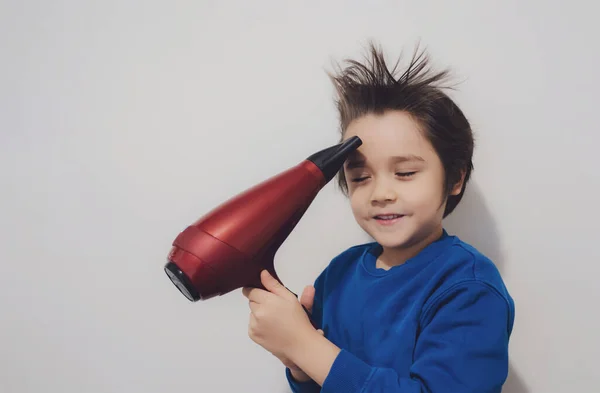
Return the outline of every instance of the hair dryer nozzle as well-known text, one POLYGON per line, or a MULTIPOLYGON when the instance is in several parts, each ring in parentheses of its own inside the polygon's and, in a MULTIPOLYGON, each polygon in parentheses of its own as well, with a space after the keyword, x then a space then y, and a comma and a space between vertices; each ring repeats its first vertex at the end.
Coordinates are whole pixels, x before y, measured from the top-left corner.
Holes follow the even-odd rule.
POLYGON ((183 271, 174 263, 170 261, 165 265, 164 269, 166 273, 172 282, 187 299, 191 301, 196 301, 202 299, 191 281, 183 271))
POLYGON ((331 147, 330 147, 310 155, 307 159, 315 164, 322 172, 327 182, 329 182, 341 168, 344 162, 352 152, 362 145, 362 141, 358 136, 354 136, 339 144, 331 147))

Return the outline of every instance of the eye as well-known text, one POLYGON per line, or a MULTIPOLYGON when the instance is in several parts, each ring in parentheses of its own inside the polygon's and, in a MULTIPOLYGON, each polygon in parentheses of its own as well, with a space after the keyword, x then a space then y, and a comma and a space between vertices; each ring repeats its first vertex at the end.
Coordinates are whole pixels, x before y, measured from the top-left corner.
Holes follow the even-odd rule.
POLYGON ((415 171, 411 172, 397 172, 396 175, 402 177, 408 177, 412 176, 417 172, 415 171))
POLYGON ((367 179, 366 175, 365 177, 361 177, 355 178, 352 179, 352 182, 357 183, 359 183, 367 179))

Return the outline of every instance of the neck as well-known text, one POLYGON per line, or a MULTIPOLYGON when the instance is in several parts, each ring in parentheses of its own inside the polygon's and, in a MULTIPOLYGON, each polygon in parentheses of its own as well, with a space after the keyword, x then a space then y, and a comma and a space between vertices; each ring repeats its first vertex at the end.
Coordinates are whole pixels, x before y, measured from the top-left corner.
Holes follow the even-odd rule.
POLYGON ((392 267, 400 265, 419 254, 426 247, 440 238, 443 233, 443 228, 441 224, 437 227, 426 236, 410 244, 397 247, 383 247, 383 251, 377 260, 377 267, 388 270, 392 267))

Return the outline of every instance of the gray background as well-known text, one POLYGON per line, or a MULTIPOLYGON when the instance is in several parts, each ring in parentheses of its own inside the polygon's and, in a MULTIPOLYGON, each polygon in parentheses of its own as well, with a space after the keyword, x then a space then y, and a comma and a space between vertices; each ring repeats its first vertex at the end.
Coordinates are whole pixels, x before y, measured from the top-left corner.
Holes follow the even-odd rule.
MULTIPOLYGON (((460 84, 454 96, 470 118, 477 135, 476 170, 465 201, 447 223, 447 228, 481 249, 496 261, 516 302, 517 316, 511 346, 511 370, 507 393, 594 391, 600 384, 596 363, 598 351, 598 234, 600 187, 598 153, 598 25, 592 3, 547 1, 300 1, 36 1, 0 2, 0 314, 0 392, 288 392, 281 363, 247 338, 248 306, 240 291, 205 302, 189 303, 174 288, 162 270, 170 244, 179 231, 226 198, 301 161, 310 154, 337 141, 337 116, 332 102, 333 90, 326 76, 333 61, 360 54, 369 37, 380 41, 393 61, 403 48, 409 56, 419 38, 438 67, 452 66, 460 84)), ((331 182, 322 192, 277 255, 276 266, 285 285, 298 292, 313 280, 331 258, 350 245, 368 240, 356 225, 344 198, 331 182)))

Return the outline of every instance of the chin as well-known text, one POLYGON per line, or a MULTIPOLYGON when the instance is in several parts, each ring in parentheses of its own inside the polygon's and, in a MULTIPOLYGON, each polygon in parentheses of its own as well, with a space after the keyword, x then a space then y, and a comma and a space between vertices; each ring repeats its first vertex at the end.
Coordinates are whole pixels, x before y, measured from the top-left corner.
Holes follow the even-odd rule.
POLYGON ((363 229, 367 232, 370 237, 374 239, 377 243, 386 248, 400 248, 408 246, 411 244, 411 239, 414 237, 412 233, 408 233, 404 230, 397 230, 393 231, 387 230, 382 231, 369 225, 363 225, 363 229))
POLYGON ((376 236, 372 236, 378 244, 385 248, 395 249, 404 248, 410 247, 411 243, 410 239, 403 236, 394 236, 390 234, 381 235, 379 234, 374 235, 376 236))
POLYGON ((379 228, 377 223, 372 223, 366 222, 361 225, 366 232, 379 244, 384 248, 397 249, 410 248, 424 239, 427 231, 423 231, 423 228, 416 228, 409 225, 401 226, 397 228, 379 228))

